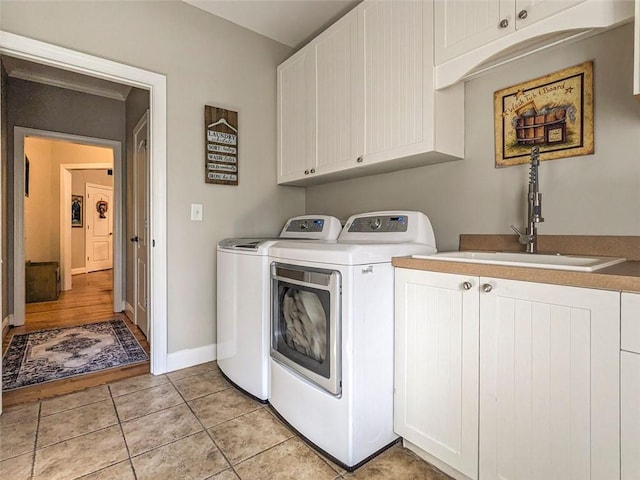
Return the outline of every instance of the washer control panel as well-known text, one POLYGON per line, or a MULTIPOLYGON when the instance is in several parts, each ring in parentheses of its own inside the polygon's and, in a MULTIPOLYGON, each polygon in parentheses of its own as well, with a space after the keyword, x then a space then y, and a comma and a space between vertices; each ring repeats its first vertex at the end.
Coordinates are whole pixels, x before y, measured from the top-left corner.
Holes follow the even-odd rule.
POLYGON ((286 232, 322 232, 324 227, 325 220, 320 218, 308 218, 303 219, 292 219, 286 227, 286 232))
POLYGON ((349 227, 347 232, 356 232, 360 233, 365 232, 382 232, 386 233, 395 232, 406 232, 408 227, 408 217, 404 215, 385 215, 383 216, 366 216, 355 218, 349 227))

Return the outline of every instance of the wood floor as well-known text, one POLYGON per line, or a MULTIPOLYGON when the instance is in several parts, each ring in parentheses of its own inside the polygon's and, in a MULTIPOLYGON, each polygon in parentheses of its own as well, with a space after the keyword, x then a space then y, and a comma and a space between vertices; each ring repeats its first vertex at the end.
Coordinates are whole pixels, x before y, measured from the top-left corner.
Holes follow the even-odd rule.
MULTIPOLYGON (((25 326, 12 327, 3 339, 3 355, 6 350, 13 335, 43 329, 73 326, 116 318, 125 320, 135 336, 148 354, 150 350, 149 343, 140 330, 122 313, 113 313, 113 288, 112 269, 86 274, 74 275, 72 279, 72 289, 62 293, 57 301, 42 302, 26 304, 25 326)), ((22 388, 8 392, 3 392, 2 397, 3 407, 60 395, 150 372, 149 361, 131 366, 126 366, 74 377, 68 379, 22 388)))

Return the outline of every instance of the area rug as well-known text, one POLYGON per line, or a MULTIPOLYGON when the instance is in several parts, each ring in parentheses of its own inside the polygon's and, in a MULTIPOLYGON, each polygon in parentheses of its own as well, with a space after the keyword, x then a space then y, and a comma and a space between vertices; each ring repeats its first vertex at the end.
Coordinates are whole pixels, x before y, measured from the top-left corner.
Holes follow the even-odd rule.
POLYGON ((2 390, 6 391, 98 371, 146 361, 148 356, 124 321, 119 319, 66 328, 50 329, 14 335, 4 356, 2 367, 2 390))

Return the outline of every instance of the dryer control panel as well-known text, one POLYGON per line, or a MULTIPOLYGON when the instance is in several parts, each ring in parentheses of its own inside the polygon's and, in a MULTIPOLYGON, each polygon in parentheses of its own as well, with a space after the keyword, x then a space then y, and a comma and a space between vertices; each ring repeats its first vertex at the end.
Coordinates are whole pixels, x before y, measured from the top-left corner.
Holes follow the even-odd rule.
POLYGON ((350 232, 407 232, 408 220, 407 216, 401 215, 388 215, 386 216, 381 216, 359 217, 354 219, 348 230, 350 232))
POLYGON ((347 221, 338 239, 338 243, 349 243, 356 244, 379 243, 393 244, 400 243, 415 243, 431 246, 435 251, 435 238, 431 224, 427 216, 423 212, 397 210, 399 211, 383 211, 369 212, 353 215, 347 221))

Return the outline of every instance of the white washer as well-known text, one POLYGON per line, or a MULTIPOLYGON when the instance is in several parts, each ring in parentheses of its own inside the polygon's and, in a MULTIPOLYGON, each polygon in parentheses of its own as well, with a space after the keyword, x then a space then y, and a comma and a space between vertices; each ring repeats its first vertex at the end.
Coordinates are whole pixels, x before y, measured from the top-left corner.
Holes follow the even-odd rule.
MULTIPOLYGON (((220 241, 217 248, 217 362, 220 369, 233 384, 262 402, 266 402, 269 394, 269 343, 270 321, 270 282, 268 252, 269 246, 279 240, 271 238, 230 238, 220 241)), ((287 221, 278 238, 299 239, 296 241, 336 241, 342 226, 336 217, 317 215, 307 215, 292 218, 287 221)))
POLYGON ((270 405, 279 415, 313 445, 351 471, 398 439, 393 430, 394 271, 390 261, 393 256, 436 253, 435 240, 429 219, 420 212, 391 211, 355 215, 349 218, 336 244, 303 244, 286 241, 275 242, 270 248, 272 267, 272 324, 270 405))

